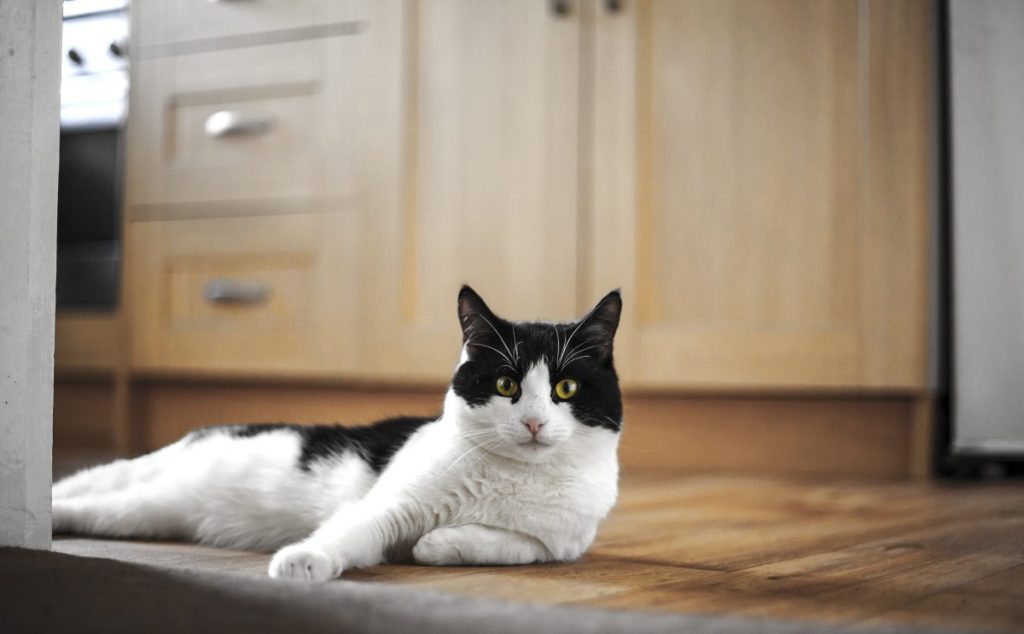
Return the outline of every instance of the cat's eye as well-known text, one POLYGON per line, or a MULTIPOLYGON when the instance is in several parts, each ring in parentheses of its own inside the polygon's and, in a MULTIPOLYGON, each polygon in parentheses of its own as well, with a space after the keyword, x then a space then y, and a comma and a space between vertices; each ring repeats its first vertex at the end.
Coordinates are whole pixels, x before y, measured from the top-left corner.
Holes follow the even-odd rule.
POLYGON ((497 379, 495 387, 498 393, 503 396, 509 397, 513 397, 519 392, 519 385, 515 380, 507 376, 502 376, 497 379))
POLYGON ((579 389, 579 385, 577 381, 573 379, 562 379, 556 384, 555 389, 556 394, 560 399, 567 400, 575 396, 579 389))

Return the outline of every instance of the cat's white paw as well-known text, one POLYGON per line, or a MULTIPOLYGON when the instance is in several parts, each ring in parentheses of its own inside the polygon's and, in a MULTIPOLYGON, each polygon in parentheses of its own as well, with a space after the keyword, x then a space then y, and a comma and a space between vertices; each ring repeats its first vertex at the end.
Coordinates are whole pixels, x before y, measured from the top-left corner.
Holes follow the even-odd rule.
POLYGON ((336 566, 328 553, 321 549, 302 543, 298 543, 284 548, 278 551, 271 560, 268 571, 269 577, 295 580, 318 581, 326 581, 340 576, 342 571, 341 566, 336 566))
POLYGON ((467 562, 460 548, 467 548, 465 539, 456 528, 438 528, 421 537, 414 547, 413 556, 416 562, 427 565, 459 565, 467 562))

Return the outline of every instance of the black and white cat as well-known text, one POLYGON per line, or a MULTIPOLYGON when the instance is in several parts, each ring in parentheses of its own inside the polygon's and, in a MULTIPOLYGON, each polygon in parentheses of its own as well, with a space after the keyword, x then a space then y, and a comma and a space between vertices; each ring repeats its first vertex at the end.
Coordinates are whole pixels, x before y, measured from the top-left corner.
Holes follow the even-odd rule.
POLYGON ((223 426, 196 431, 174 444, 139 458, 88 469, 53 485, 53 530, 106 536, 186 539, 223 547, 277 551, 270 562, 269 576, 323 581, 340 575, 345 570, 408 557, 432 565, 511 564, 571 560, 581 556, 594 540, 598 525, 617 500, 617 450, 623 410, 611 352, 622 306, 618 291, 607 294, 581 321, 570 323, 512 322, 500 319, 468 285, 459 292, 458 311, 464 337, 461 357, 438 419, 395 418, 364 427, 268 425, 223 426))

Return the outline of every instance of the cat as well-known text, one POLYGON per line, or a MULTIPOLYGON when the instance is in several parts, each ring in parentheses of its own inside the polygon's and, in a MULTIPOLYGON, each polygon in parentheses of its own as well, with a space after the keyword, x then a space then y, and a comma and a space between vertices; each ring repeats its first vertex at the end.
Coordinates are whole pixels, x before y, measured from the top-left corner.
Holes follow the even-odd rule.
POLYGON ((510 322, 495 315, 473 289, 464 285, 458 294, 458 315, 463 335, 461 355, 438 418, 393 418, 368 426, 230 425, 196 430, 175 443, 150 454, 88 469, 56 483, 52 489, 54 532, 104 536, 191 540, 214 546, 275 553, 268 568, 270 577, 322 581, 340 576, 343 570, 411 559, 425 565, 508 565, 575 560, 593 544, 599 522, 612 510, 618 494, 617 446, 623 422, 621 398, 612 352, 622 306, 620 292, 612 291, 578 322, 510 322))

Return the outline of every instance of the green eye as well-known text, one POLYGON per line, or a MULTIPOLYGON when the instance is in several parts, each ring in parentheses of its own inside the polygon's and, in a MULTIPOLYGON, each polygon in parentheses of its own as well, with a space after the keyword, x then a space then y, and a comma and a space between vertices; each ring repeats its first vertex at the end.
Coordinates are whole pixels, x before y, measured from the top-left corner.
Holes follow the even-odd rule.
POLYGON ((579 388, 578 382, 573 379, 562 379, 556 384, 555 389, 556 394, 560 399, 567 400, 575 396, 579 388))
POLYGON ((513 397, 518 393, 519 389, 518 383, 510 377, 506 376, 502 376, 496 380, 496 389, 499 394, 506 397, 513 397))

